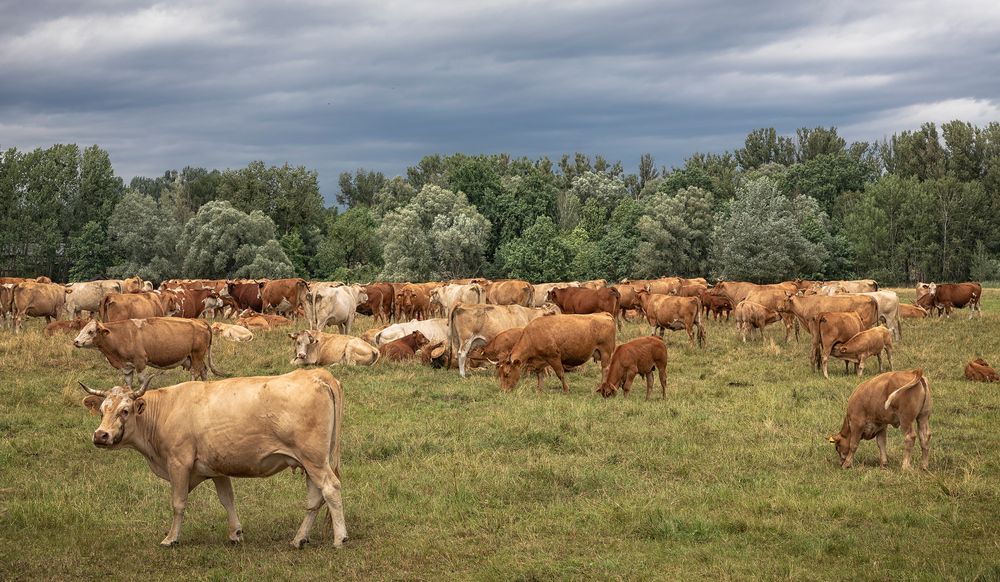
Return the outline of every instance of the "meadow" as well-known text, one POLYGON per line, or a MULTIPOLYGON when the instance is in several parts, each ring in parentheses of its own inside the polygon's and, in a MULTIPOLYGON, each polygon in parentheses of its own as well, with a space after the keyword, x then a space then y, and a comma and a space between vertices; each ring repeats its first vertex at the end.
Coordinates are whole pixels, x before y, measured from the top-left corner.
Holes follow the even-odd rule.
MULTIPOLYGON (((740 343, 731 323, 709 321, 707 349, 691 348, 683 331, 669 334, 668 398, 645 401, 641 378, 628 399, 596 396, 599 367, 593 363, 568 376, 571 392, 564 396, 553 376, 539 395, 528 377, 513 394, 501 393, 491 371, 479 371, 469 379, 414 363, 332 368, 347 394, 343 452, 343 486, 349 541, 341 551, 332 547, 328 526, 317 530, 305 550, 288 546, 303 514, 305 478, 287 471, 268 479, 235 481, 236 501, 246 538, 241 546, 227 544, 225 513, 210 483, 201 485, 190 497, 179 547, 165 550, 157 545, 171 521, 167 483, 155 477, 137 452, 96 450, 89 439, 99 420, 83 410, 77 380, 104 390, 121 380, 96 351, 73 349, 70 336, 45 337, 37 320, 20 337, 0 330, 0 579, 188 579, 211 580, 313 579, 500 580, 599 579, 1000 580, 1000 386, 965 382, 963 364, 977 356, 1000 363, 1000 289, 985 292, 984 317, 968 320, 964 310, 949 319, 906 320, 894 354, 896 369, 925 368, 934 398, 930 471, 900 471, 902 434, 889 429, 890 468, 880 470, 875 442, 863 441, 852 470, 842 470, 827 436, 840 428, 847 398, 859 380, 833 361, 830 381, 809 371, 807 335, 785 346, 779 326, 769 327, 763 342, 740 343)), ((215 341, 215 361, 222 370, 243 375, 279 374, 291 370, 292 345, 283 330, 260 335, 249 345, 215 341)), ((177 369, 155 379, 154 387, 186 380, 187 374, 177 369)), ((649 332, 646 324, 626 324, 620 342, 649 332)), ((898 290, 904 302, 912 301, 913 290, 898 290)), ((371 324, 361 317, 356 334, 371 324)), ((872 360, 866 379, 878 369, 872 360)))

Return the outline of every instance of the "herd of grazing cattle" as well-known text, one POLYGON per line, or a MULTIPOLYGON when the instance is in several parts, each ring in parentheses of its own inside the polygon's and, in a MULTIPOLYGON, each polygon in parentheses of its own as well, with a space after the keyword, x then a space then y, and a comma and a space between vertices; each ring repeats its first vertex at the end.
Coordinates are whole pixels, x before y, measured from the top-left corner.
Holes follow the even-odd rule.
MULTIPOLYGON (((685 331, 692 349, 706 346, 706 318, 734 320, 742 342, 761 336, 766 325, 781 322, 786 343, 803 330, 811 337, 810 365, 826 377, 831 356, 862 377, 867 359, 877 357, 880 374, 860 384, 850 396, 841 430, 830 438, 847 469, 861 439, 876 439, 884 467, 887 426, 899 427, 905 434, 903 468, 909 467, 913 444, 919 438, 924 470, 929 458, 931 397, 929 381, 921 369, 882 373, 884 353, 891 371, 893 347, 902 337, 901 319, 945 316, 966 307, 982 316, 980 284, 918 284, 916 305, 902 305, 894 292, 880 289, 875 281, 790 281, 774 284, 722 281, 711 287, 705 279, 678 278, 533 284, 516 280, 463 279, 444 282, 355 285, 299 280, 168 280, 156 288, 137 277, 59 285, 45 278, 0 278, 0 323, 18 333, 27 317, 45 317, 45 334, 75 333, 74 347, 95 349, 124 376, 124 384, 102 392, 83 385, 86 407, 102 418, 92 440, 100 448, 132 447, 145 456, 154 472, 172 484, 173 523, 163 545, 177 544, 188 491, 210 478, 228 514, 230 541, 241 541, 242 529, 234 507, 231 477, 267 477, 289 467, 302 469, 308 481, 306 514, 291 544, 302 548, 323 505, 329 506, 336 547, 347 538, 340 488, 340 443, 345 392, 326 367, 336 364, 373 366, 380 361, 419 360, 435 368, 454 369, 464 378, 471 368, 494 366, 502 391, 513 391, 524 372, 535 372, 539 392, 550 370, 568 393, 566 373, 594 359, 602 368, 596 392, 607 398, 621 390, 626 398, 636 375, 645 378, 649 400, 657 374, 663 399, 667 391, 665 330, 685 331), (268 377, 245 377, 208 381, 208 372, 224 377, 211 358, 213 337, 247 343, 258 333, 289 325, 304 318, 309 329, 292 332, 293 365, 321 367, 268 377), (190 371, 192 381, 146 392, 154 375, 145 368, 168 369, 180 366, 190 371), (648 322, 651 335, 618 344, 622 320, 648 322), (372 316, 376 326, 358 337, 350 334, 357 314, 372 316)), ((965 367, 968 380, 1000 381, 990 365, 978 358, 965 367)))

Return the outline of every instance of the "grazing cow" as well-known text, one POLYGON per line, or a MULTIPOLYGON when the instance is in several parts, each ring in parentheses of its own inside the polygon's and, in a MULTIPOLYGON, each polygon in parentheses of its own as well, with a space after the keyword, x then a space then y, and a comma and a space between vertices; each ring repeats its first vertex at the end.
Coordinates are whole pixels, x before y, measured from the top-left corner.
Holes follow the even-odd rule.
POLYGON ((579 282, 558 282, 556 283, 544 283, 532 285, 532 307, 542 307, 549 301, 548 296, 550 290, 554 288, 581 287, 579 282))
POLYGON ((877 357, 879 365, 879 373, 883 372, 881 354, 884 350, 887 357, 889 370, 893 370, 892 355, 892 335, 886 327, 881 325, 870 329, 859 332, 849 340, 834 346, 832 354, 837 358, 849 363, 854 363, 857 376, 863 375, 866 358, 873 356, 877 357))
POLYGON ((235 325, 219 322, 212 322, 211 326, 212 332, 227 340, 235 342, 246 342, 251 341, 255 338, 249 328, 239 325, 235 325))
POLYGON ((596 391, 606 398, 614 396, 618 388, 622 389, 623 397, 627 398, 636 375, 641 374, 645 378, 647 386, 646 399, 650 398, 653 385, 653 371, 658 371, 662 397, 666 398, 666 378, 665 369, 668 357, 666 344, 659 337, 639 337, 619 346, 614 351, 605 377, 596 391))
POLYGON ((12 283, 0 283, 0 327, 7 327, 9 320, 12 325, 13 290, 16 284, 12 283))
POLYGON ((155 291, 157 292, 115 293, 106 294, 100 306, 99 314, 102 321, 106 322, 169 316, 175 315, 180 309, 180 299, 173 291, 155 291))
POLYGON ((45 317, 46 324, 51 323, 52 319, 58 319, 66 300, 66 296, 72 293, 71 289, 61 285, 48 283, 24 282, 16 285, 13 289, 12 311, 15 332, 19 332, 25 317, 45 317))
POLYGON ((935 304, 934 295, 929 293, 917 297, 916 302, 916 306, 924 310, 929 315, 934 312, 939 318, 944 311, 944 307, 938 308, 935 304))
POLYGON ((431 291, 429 300, 431 307, 444 317, 449 317, 452 309, 459 304, 479 304, 484 303, 484 290, 479 284, 448 284, 437 288, 431 291))
POLYGON ((899 314, 901 318, 912 318, 919 319, 926 318, 928 314, 928 311, 922 307, 916 305, 900 304, 899 307, 899 314))
POLYGON ((970 310, 969 319, 977 311, 982 318, 981 300, 982 294, 982 288, 979 283, 969 282, 956 284, 930 284, 930 294, 933 299, 933 304, 939 311, 944 310, 945 314, 949 317, 953 308, 963 308, 968 306, 970 310))
POLYGON ((593 289, 582 287, 580 288, 554 288, 549 291, 549 298, 564 314, 577 314, 608 313, 615 319, 617 327, 621 329, 621 322, 619 318, 619 303, 620 297, 617 290, 612 288, 593 289))
MULTIPOLYGON (((815 370, 819 366, 825 378, 829 379, 828 370, 828 362, 830 357, 837 345, 848 341, 856 335, 869 327, 857 312, 826 312, 819 314, 817 318, 816 331, 813 335, 811 358, 811 369, 815 370)), ((848 365, 845 361, 845 373, 849 372, 848 365)))
POLYGON ((72 320, 60 321, 54 321, 48 324, 44 330, 45 335, 52 336, 57 333, 66 334, 77 333, 91 321, 90 319, 70 319, 72 320))
MULTIPOLYGON (((463 378, 466 374, 466 359, 470 351, 478 344, 486 344, 502 331, 517 327, 523 327, 536 318, 553 312, 551 308, 531 308, 518 305, 458 304, 452 311, 448 320, 448 338, 451 348, 457 355, 458 369, 463 378)), ((430 341, 437 341, 434 337, 430 341)))
POLYGON ((274 312, 287 317, 294 318, 297 314, 299 307, 305 303, 305 298, 308 288, 307 282, 300 278, 288 278, 267 281, 261 291, 262 312, 274 312))
POLYGON ((763 330, 768 325, 782 320, 781 314, 771 310, 760 304, 747 299, 741 302, 735 309, 735 317, 737 329, 741 336, 744 343, 746 343, 748 334, 752 337, 755 330, 763 340, 763 330))
POLYGON ((380 354, 379 350, 357 337, 338 334, 330 334, 312 330, 305 330, 287 334, 294 342, 295 356, 290 363, 297 366, 314 365, 327 366, 336 364, 359 365, 373 365, 378 361, 380 354))
POLYGON ((350 334, 357 311, 358 306, 368 300, 363 287, 359 285, 342 286, 334 286, 326 284, 320 284, 306 293, 305 313, 311 329, 321 331, 331 324, 336 325, 340 333, 350 334))
POLYGON ((781 312, 781 307, 789 290, 773 286, 759 286, 747 293, 744 300, 753 302, 764 306, 767 310, 778 312, 785 329, 785 343, 789 343, 793 332, 797 342, 799 338, 799 329, 795 317, 790 313, 781 312))
POLYGON ((428 317, 430 306, 429 292, 422 285, 418 284, 407 283, 403 285, 397 290, 395 298, 395 303, 397 315, 397 320, 404 321, 408 321, 413 319, 422 320, 428 317))
POLYGON ((529 307, 533 305, 533 288, 531 284, 526 281, 518 280, 493 281, 484 287, 486 303, 497 305, 520 305, 525 307, 529 307))
POLYGON ((468 353, 466 362, 473 367, 483 366, 487 361, 494 366, 506 359, 513 347, 520 338, 523 331, 523 327, 517 327, 501 331, 484 345, 480 344, 476 344, 468 353))
POLYGON ((662 338, 666 329, 677 330, 685 329, 688 335, 690 343, 694 346, 696 336, 699 347, 705 347, 705 331, 702 319, 700 299, 696 297, 679 297, 659 294, 654 295, 645 290, 637 293, 643 310, 648 323, 652 326, 651 334, 658 333, 662 338))
POLYGON ((418 350, 429 343, 428 338, 423 335, 420 331, 413 331, 413 332, 399 339, 381 345, 378 349, 382 359, 389 361, 401 361, 414 358, 417 350, 418 350))
MULTIPOLYGON (((796 294, 798 290, 794 283, 785 283, 766 285, 762 285, 746 282, 720 281, 712 290, 713 293, 720 294, 728 298, 733 306, 737 305, 742 301, 747 299, 751 293, 769 290, 778 290, 784 293, 796 294)), ((767 306, 766 302, 757 299, 756 302, 763 304, 767 306)))
POLYGON ((145 319, 134 319, 101 323, 93 320, 84 327, 74 341, 74 347, 98 349, 112 367, 123 371, 126 384, 131 388, 135 373, 142 375, 147 366, 160 369, 168 369, 180 366, 191 371, 192 379, 207 379, 208 369, 218 376, 226 376, 214 367, 212 356, 212 331, 208 323, 203 320, 180 318, 153 317, 145 319))
POLYGON ((410 334, 414 331, 420 331, 430 342, 435 343, 442 340, 447 341, 449 336, 448 327, 448 320, 444 318, 432 318, 434 319, 420 320, 391 324, 374 335, 374 345, 379 346, 410 334))
POLYGON ((986 382, 996 382, 1000 381, 1000 377, 997 373, 983 358, 978 358, 969 362, 965 368, 964 374, 966 379, 971 381, 986 382))
POLYGON ((240 311, 249 309, 259 313, 263 311, 262 292, 266 282, 262 281, 256 281, 238 280, 227 283, 227 294, 233 298, 238 306, 240 311))
POLYGON ((145 457, 154 474, 170 482, 173 522, 161 546, 177 545, 188 495, 199 483, 212 478, 220 500, 228 515, 229 542, 242 542, 242 528, 236 512, 231 477, 268 477, 287 468, 302 469, 306 476, 307 492, 306 514, 291 544, 298 549, 304 546, 319 511, 326 503, 332 520, 333 545, 339 548, 347 537, 341 494, 340 467, 344 396, 342 385, 325 369, 295 371, 281 376, 250 377, 208 382, 187 382, 146 393, 147 382, 137 391, 117 386, 104 393, 81 385, 89 394, 82 403, 103 419, 93 435, 94 445, 104 449, 133 448, 145 457))
POLYGON ((394 313, 394 293, 391 284, 385 283, 375 283, 363 287, 367 300, 359 304, 357 308, 357 312, 365 315, 371 315, 376 323, 380 321, 387 324, 394 313))
POLYGON ((562 383, 564 393, 569 393, 564 371, 567 366, 580 366, 592 358, 600 362, 604 379, 614 349, 616 338, 615 322, 611 315, 604 313, 586 315, 568 315, 558 314, 535 318, 525 326, 521 336, 506 359, 499 364, 498 374, 502 391, 510 391, 518 384, 522 370, 534 371, 537 376, 537 390, 541 391, 545 369, 551 368, 562 383))
POLYGON ((886 430, 889 425, 900 428, 904 434, 904 453, 902 469, 909 469, 913 445, 919 433, 920 444, 922 451, 921 468, 927 470, 929 457, 931 433, 929 421, 932 402, 929 380, 923 374, 922 368, 915 370, 883 373, 859 385, 849 397, 846 414, 840 432, 829 437, 828 441, 834 444, 844 469, 851 467, 856 449, 862 439, 876 439, 880 454, 880 466, 884 468, 887 464, 886 447, 886 430), (913 428, 914 420, 918 426, 918 431, 913 428))
POLYGON ((717 321, 723 314, 728 322, 730 320, 730 316, 733 310, 733 305, 727 297, 715 291, 713 288, 702 293, 700 298, 702 303, 706 319, 711 312, 713 314, 713 318, 717 321))
POLYGON ((122 293, 121 280, 98 280, 88 282, 72 283, 66 286, 74 291, 66 298, 65 309, 71 319, 77 318, 81 312, 85 311, 92 315, 97 314, 100 309, 101 302, 105 296, 111 293, 122 293))

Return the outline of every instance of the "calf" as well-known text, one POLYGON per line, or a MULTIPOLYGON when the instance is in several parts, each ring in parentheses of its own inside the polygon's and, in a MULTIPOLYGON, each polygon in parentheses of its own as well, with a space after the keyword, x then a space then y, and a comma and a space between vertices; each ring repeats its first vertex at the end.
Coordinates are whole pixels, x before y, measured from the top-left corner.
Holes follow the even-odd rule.
POLYGON ((606 398, 614 396, 618 388, 622 388, 623 396, 627 398, 634 379, 637 374, 643 375, 647 383, 646 399, 649 400, 653 385, 653 370, 658 371, 662 397, 666 397, 666 380, 665 369, 667 362, 667 347, 661 338, 648 336, 638 338, 621 345, 615 349, 605 377, 596 391, 606 398))
POLYGON ((292 321, 288 318, 280 315, 261 313, 255 313, 249 310, 245 310, 240 314, 240 318, 250 318, 255 317, 260 318, 266 321, 270 327, 278 327, 291 325, 292 321))
POLYGON ((744 300, 737 305, 735 311, 736 325, 744 343, 746 343, 748 334, 752 336, 755 329, 759 335, 763 340, 763 329, 768 325, 782 320, 781 314, 775 311, 770 310, 758 303, 748 300, 744 300))
POLYGON ((727 297, 709 290, 702 293, 700 297, 702 302, 705 317, 707 318, 710 313, 713 314, 713 319, 718 320, 723 314, 728 322, 733 309, 733 305, 727 297))
POLYGON ((396 340, 387 343, 378 348, 382 358, 391 361, 400 361, 415 358, 416 351, 430 342, 420 331, 414 331, 408 335, 396 340))
POLYGON ((218 322, 211 323, 211 328, 214 334, 218 335, 227 340, 237 342, 243 342, 252 341, 254 337, 252 332, 246 327, 239 325, 235 325, 218 322))
POLYGON ((269 331, 272 329, 270 324, 267 319, 259 315, 252 315, 248 316, 242 316, 237 320, 236 325, 250 330, 269 331))
POLYGON ((1000 381, 1000 377, 997 373, 983 358, 978 358, 969 362, 965 368, 965 378, 970 381, 987 382, 995 382, 1000 381))
POLYGON ((54 321, 48 324, 44 330, 45 335, 52 336, 57 333, 68 334, 77 332, 85 327, 89 323, 90 319, 82 319, 81 318, 64 321, 54 321))
MULTIPOLYGON (((828 312, 819 314, 817 318, 817 331, 813 336, 813 347, 812 358, 814 371, 818 361, 824 377, 828 379, 828 363, 829 357, 837 344, 848 341, 867 327, 861 317, 855 312, 828 312)), ((848 365, 845 361, 845 373, 849 373, 848 365)))
POLYGON ((927 470, 929 457, 931 432, 929 422, 932 401, 929 381, 923 374, 922 368, 915 370, 883 373, 859 385, 849 398, 845 417, 839 433, 828 437, 828 442, 834 444, 844 469, 851 467, 856 449, 861 440, 876 439, 880 453, 880 466, 884 468, 887 464, 886 447, 886 430, 889 425, 900 428, 904 433, 904 453, 902 469, 909 469, 913 445, 919 432, 920 444, 922 451, 921 468, 927 470), (914 430, 914 420, 919 428, 914 430))
POLYGON ((863 375, 865 359, 872 356, 877 357, 879 364, 879 372, 883 372, 881 353, 884 351, 888 360, 889 370, 893 370, 892 357, 892 335, 885 326, 879 326, 858 333, 848 341, 837 345, 833 349, 833 355, 847 363, 852 361, 855 365, 855 370, 858 376, 863 375))

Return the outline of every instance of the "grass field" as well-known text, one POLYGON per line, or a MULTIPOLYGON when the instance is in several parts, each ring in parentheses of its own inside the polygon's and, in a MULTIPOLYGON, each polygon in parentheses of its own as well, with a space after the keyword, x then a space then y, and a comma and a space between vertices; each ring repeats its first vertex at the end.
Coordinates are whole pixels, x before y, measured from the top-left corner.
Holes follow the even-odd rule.
MULTIPOLYGON (((902 437, 898 430, 889 431, 890 469, 880 470, 875 442, 863 441, 853 469, 843 471, 826 436, 840 428, 847 397, 859 381, 832 363, 830 381, 809 372, 807 337, 786 347, 774 325, 763 343, 740 344, 730 324, 709 324, 707 350, 689 348, 683 331, 669 335, 668 399, 645 401, 641 378, 629 399, 602 399, 594 393, 600 369, 594 363, 569 376, 571 394, 563 395, 554 376, 539 396, 530 377, 512 394, 499 393, 495 377, 483 371, 464 381, 456 373, 408 364, 333 369, 347 391, 342 482, 350 542, 339 552, 332 547, 327 526, 313 534, 313 544, 297 551, 288 545, 303 514, 305 479, 288 471, 264 480, 236 480, 234 487, 246 541, 238 547, 227 544, 225 513, 209 483, 191 493, 179 548, 158 547, 171 519, 167 483, 155 477, 137 452, 96 450, 89 438, 99 422, 82 408, 77 379, 103 389, 121 380, 96 351, 72 349, 70 337, 46 338, 36 320, 21 337, 0 331, 0 579, 418 579, 536 580, 593 579, 1000 580, 1000 387, 964 381, 963 364, 976 356, 1000 362, 1000 291, 989 290, 984 305, 986 316, 969 321, 963 311, 948 320, 906 321, 894 358, 897 369, 925 367, 934 397, 930 473, 900 471, 902 437)), ((275 331, 247 345, 216 341, 216 362, 222 369, 245 376, 290 371, 291 341, 275 331)), ((176 370, 156 379, 155 386, 185 380, 187 374, 176 370)), ((620 341, 649 332, 646 325, 627 325, 620 341)))

